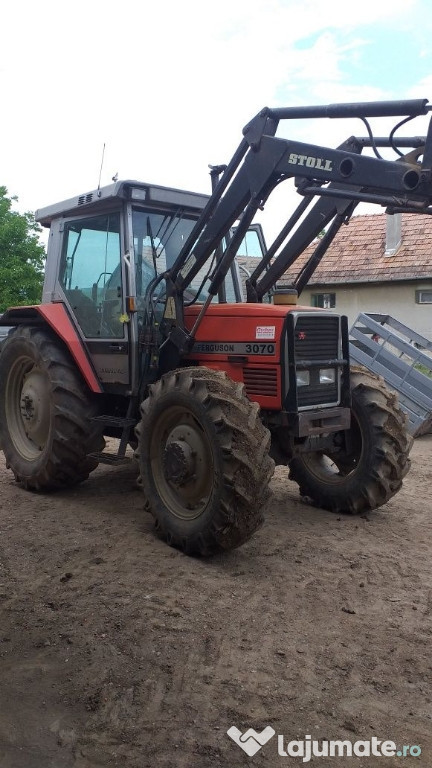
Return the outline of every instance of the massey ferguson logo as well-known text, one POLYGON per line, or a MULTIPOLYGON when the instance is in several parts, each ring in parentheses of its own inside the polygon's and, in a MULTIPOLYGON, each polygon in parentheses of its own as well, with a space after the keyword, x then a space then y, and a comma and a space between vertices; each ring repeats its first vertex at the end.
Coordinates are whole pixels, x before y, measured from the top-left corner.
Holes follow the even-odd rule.
POLYGON ((311 168, 315 168, 319 170, 328 171, 332 171, 332 160, 316 157, 303 155, 295 153, 291 153, 288 158, 288 163, 295 165, 305 166, 311 168))
POLYGON ((298 340, 306 340, 306 333, 303 331, 299 331, 297 335, 298 340))

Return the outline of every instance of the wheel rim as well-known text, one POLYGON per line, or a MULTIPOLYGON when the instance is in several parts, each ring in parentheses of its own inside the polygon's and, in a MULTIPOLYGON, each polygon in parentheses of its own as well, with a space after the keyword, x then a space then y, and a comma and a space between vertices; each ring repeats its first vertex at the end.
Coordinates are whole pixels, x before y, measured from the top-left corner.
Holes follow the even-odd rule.
POLYGON ((163 411, 154 427, 151 440, 150 457, 153 478, 157 491, 163 502, 173 515, 184 520, 191 520, 200 516, 206 508, 211 497, 213 486, 214 463, 212 447, 205 431, 191 410, 181 406, 173 406, 163 411))
POLYGON ((49 381, 46 372, 36 365, 33 359, 23 355, 13 363, 9 372, 5 396, 5 408, 10 437, 16 449, 25 460, 33 460, 39 457, 46 446, 50 432, 50 424, 49 381))
POLYGON ((359 423, 352 412, 351 415, 352 422, 350 431, 351 451, 348 455, 339 451, 331 452, 327 452, 320 451, 303 454, 303 460, 309 471, 312 474, 319 480, 327 483, 342 484, 346 481, 347 477, 355 474, 362 460, 364 448, 364 441, 362 431, 359 423))

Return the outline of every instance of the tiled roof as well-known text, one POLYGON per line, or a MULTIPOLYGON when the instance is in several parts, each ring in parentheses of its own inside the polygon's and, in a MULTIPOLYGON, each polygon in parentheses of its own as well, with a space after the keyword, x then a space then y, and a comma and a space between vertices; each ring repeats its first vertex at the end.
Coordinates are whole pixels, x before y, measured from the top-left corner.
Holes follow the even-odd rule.
MULTIPOLYGON (((385 256, 386 222, 386 214, 370 214, 353 217, 347 226, 342 227, 310 280, 308 285, 329 285, 349 283, 384 282, 399 280, 432 279, 432 216, 415 214, 402 214, 402 235, 400 247, 393 256, 385 256)), ((310 246, 299 258, 283 277, 280 282, 291 282, 316 246, 310 246)), ((252 259, 240 259, 251 272, 257 262, 252 259)))

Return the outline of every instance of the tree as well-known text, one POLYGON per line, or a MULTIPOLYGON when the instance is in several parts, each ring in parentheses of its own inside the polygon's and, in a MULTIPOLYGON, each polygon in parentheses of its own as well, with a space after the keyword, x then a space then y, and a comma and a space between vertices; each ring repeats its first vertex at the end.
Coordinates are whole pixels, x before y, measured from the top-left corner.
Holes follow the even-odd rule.
POLYGON ((11 306, 39 303, 41 299, 45 253, 44 247, 39 240, 41 229, 30 212, 20 214, 12 210, 12 205, 18 198, 9 196, 6 187, 0 185, 0 312, 11 306))

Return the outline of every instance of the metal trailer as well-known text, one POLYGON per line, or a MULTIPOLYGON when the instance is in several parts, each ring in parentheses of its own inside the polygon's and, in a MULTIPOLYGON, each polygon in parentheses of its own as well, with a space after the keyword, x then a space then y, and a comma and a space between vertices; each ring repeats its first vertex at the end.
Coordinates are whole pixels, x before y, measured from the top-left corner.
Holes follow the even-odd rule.
POLYGON ((400 404, 408 417, 408 428, 413 438, 432 431, 432 342, 389 315, 377 313, 360 313, 350 331, 350 360, 360 363, 371 371, 382 376, 389 387, 398 392, 400 404))

